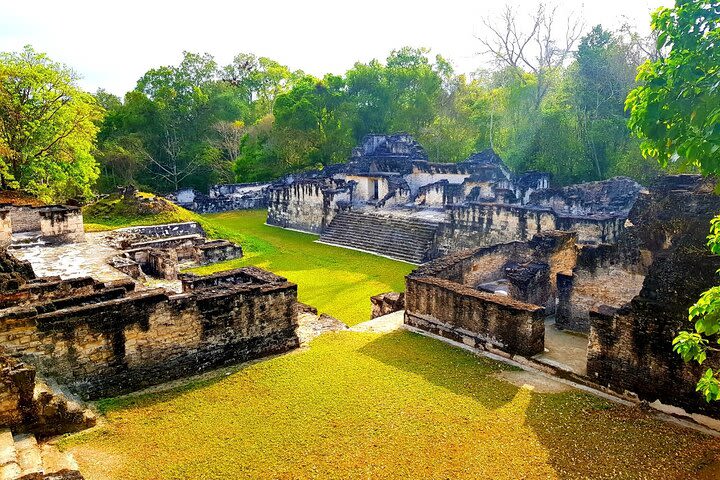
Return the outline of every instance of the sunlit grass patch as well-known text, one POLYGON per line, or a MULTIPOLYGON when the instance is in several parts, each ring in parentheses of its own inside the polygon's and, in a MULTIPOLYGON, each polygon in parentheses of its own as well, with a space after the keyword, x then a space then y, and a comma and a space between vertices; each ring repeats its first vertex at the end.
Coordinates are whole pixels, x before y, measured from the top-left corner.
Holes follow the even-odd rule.
POLYGON ((717 441, 582 393, 537 394, 493 378, 503 366, 430 339, 406 332, 379 335, 344 332, 324 335, 312 342, 310 349, 255 363, 227 377, 193 384, 166 393, 113 399, 101 403, 109 422, 94 433, 71 436, 64 445, 74 451, 88 479, 114 479, 339 478, 491 478, 495 479, 598 478, 688 478, 708 448, 718 449, 717 441))
POLYGON ((404 277, 415 267, 410 264, 352 250, 316 243, 318 236, 265 225, 266 211, 242 211, 203 216, 204 221, 222 236, 242 244, 245 252, 245 258, 194 269, 190 271, 205 274, 246 265, 255 265, 281 275, 298 284, 299 300, 316 307, 319 311, 332 315, 350 325, 370 319, 370 296, 389 291, 404 291, 404 277))

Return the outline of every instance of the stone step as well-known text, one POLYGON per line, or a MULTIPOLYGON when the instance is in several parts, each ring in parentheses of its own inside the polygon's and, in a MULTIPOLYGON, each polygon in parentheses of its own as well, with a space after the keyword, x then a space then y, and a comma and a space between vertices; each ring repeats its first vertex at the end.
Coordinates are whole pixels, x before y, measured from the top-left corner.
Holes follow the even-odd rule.
POLYGON ((389 238, 391 239, 382 238, 381 233, 375 236, 371 235, 366 237, 349 233, 350 234, 336 235, 330 235, 321 237, 322 240, 333 239, 358 243, 365 243, 380 246, 391 246, 399 249, 414 250, 424 250, 427 245, 427 242, 410 242, 400 238, 389 238))
POLYGON ((0 480, 15 480, 21 476, 21 470, 18 461, 17 453, 13 436, 9 429, 2 429, 0 432, 0 480))
POLYGON ((41 435, 53 435, 57 433, 58 426, 62 426, 62 431, 74 431, 92 427, 96 424, 97 419, 94 413, 77 402, 69 399, 60 392, 51 388, 40 379, 36 379, 33 398, 40 418, 46 421, 37 423, 35 432, 41 435))
POLYGON ((344 248, 351 248, 357 250, 362 251, 373 254, 386 256, 395 260, 404 261, 409 263, 418 264, 423 263, 418 260, 419 255, 406 255, 388 252, 384 250, 375 249, 352 246, 347 244, 335 243, 328 241, 321 240, 318 242, 325 244, 339 247, 344 248))
MULTIPOLYGON (((412 224, 397 222, 376 217, 375 224, 380 225, 392 225, 396 231, 404 231, 416 233, 427 233, 432 234, 438 226, 420 226, 412 224)), ((354 219, 341 219, 336 222, 332 221, 328 228, 336 227, 340 227, 351 224, 361 222, 361 220, 353 218, 354 219)))
POLYGON ((14 437, 16 451, 17 451, 18 464, 21 472, 17 480, 43 480, 44 475, 41 451, 33 434, 16 434, 14 437))
POLYGON ((427 247, 428 241, 422 242, 410 241, 400 238, 386 239, 378 238, 378 236, 368 235, 370 236, 354 235, 351 232, 346 234, 339 234, 323 236, 323 240, 335 240, 359 243, 366 243, 381 246, 392 246, 398 249, 402 249, 410 251, 424 251, 427 247))
POLYGON ((433 227, 435 226, 437 222, 433 220, 426 219, 404 215, 399 215, 385 214, 373 212, 353 211, 348 211, 344 212, 340 212, 346 217, 343 218, 350 218, 362 216, 364 217, 371 216, 380 219, 390 220, 396 223, 405 223, 417 225, 423 225, 433 227))
POLYGON ((83 480, 83 476, 80 474, 78 465, 70 453, 60 452, 56 446, 51 444, 42 444, 41 451, 44 473, 44 480, 83 480))
MULTIPOLYGON (((392 226, 395 231, 406 233, 421 234, 433 234, 435 231, 435 229, 429 228, 420 228, 404 225, 395 225, 391 222, 379 221, 374 223, 375 225, 384 227, 385 226, 392 226)), ((334 228, 341 228, 350 225, 357 224, 363 222, 359 221, 351 221, 339 222, 335 224, 331 223, 332 224, 328 227, 328 231, 334 228)))
POLYGON ((345 231, 349 228, 362 226, 372 230, 382 230, 389 229, 399 235, 416 236, 426 237, 434 235, 435 231, 415 231, 407 229, 401 229, 397 228, 391 224, 378 224, 367 220, 365 221, 360 221, 342 224, 333 224, 322 233, 327 234, 345 231))
POLYGON ((13 436, 9 429, 0 430, 0 480, 84 480, 77 464, 71 454, 60 452, 54 444, 38 444, 34 434, 17 434, 13 436))
POLYGON ((335 217, 321 237, 320 242, 354 248, 384 255, 413 263, 422 263, 431 247, 438 225, 434 223, 405 217, 392 217, 368 213, 350 212, 341 212, 335 217))

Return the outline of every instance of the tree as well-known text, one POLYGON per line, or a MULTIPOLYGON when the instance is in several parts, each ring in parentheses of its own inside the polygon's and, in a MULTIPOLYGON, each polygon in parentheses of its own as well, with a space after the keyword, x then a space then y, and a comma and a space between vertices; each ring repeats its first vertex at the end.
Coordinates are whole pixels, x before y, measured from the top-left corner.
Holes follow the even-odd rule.
POLYGON ((549 7, 544 3, 539 3, 535 12, 530 15, 530 28, 524 31, 518 26, 517 12, 508 5, 499 18, 486 18, 482 21, 489 34, 478 38, 484 47, 487 54, 491 54, 500 66, 510 68, 516 72, 519 78, 523 78, 522 72, 527 71, 533 74, 536 80, 534 108, 539 109, 542 101, 552 84, 553 77, 569 58, 573 48, 582 33, 583 25, 580 18, 573 20, 569 14, 558 26, 559 14, 557 6, 549 7))
POLYGON ((87 197, 91 195, 91 187, 99 175, 92 151, 103 110, 92 95, 81 90, 77 85, 78 76, 67 66, 54 62, 45 55, 34 51, 29 45, 21 52, 0 52, 0 189, 19 188, 36 195, 47 201, 60 201, 72 197, 87 197))
MULTIPOLYGON (((606 178, 616 162, 620 153, 627 150, 628 144, 637 147, 636 142, 629 135, 624 107, 624 101, 628 93, 635 85, 634 77, 638 66, 636 57, 622 37, 604 29, 599 24, 580 40, 574 63, 568 71, 569 86, 571 101, 576 112, 580 137, 584 144, 585 156, 592 164, 596 180, 606 178)), ((642 163, 642 158, 638 152, 635 159, 638 163, 642 163)))
MULTIPOLYGON (((628 96, 626 104, 630 112, 629 124, 635 133, 642 138, 644 154, 655 158, 665 167, 674 165, 685 169, 696 169, 705 174, 720 173, 720 35, 720 0, 677 0, 674 8, 661 8, 652 15, 652 27, 658 36, 658 48, 664 53, 658 60, 646 62, 638 72, 638 85, 628 96)), ((683 331, 673 340, 673 349, 686 361, 704 362, 709 351, 718 349, 709 345, 719 343, 720 323, 720 287, 714 287, 703 294, 696 304, 689 308, 689 319, 694 325, 694 332, 683 331)), ((698 382, 697 389, 709 401, 720 400, 720 372, 709 368, 698 382)), ((713 254, 720 254, 720 215, 712 221, 708 244, 713 254)))
POLYGON ((640 85, 627 96, 627 107, 630 111, 630 126, 643 140, 642 146, 644 154, 658 159, 663 166, 673 165, 682 169, 697 169, 705 173, 720 173, 720 57, 720 5, 719 1, 677 0, 675 8, 661 8, 652 15, 652 27, 658 34, 658 49, 668 53, 655 62, 648 61, 640 68, 637 79, 640 85))

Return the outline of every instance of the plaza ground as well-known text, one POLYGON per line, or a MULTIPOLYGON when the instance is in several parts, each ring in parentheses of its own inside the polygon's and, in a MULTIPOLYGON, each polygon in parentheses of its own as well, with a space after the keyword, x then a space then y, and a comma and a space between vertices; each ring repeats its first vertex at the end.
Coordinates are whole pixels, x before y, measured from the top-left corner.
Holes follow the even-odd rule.
MULTIPOLYGON (((97 403, 106 420, 99 428, 66 437, 60 444, 73 452, 87 479, 217 479, 240 478, 294 479, 299 478, 484 478, 503 479, 590 478, 665 479, 712 478, 720 455, 720 440, 682 427, 661 421, 635 408, 621 406, 575 390, 519 387, 509 367, 425 337, 401 330, 383 333, 348 331, 324 334, 304 349, 237 368, 163 392, 110 399, 97 403)), ((246 258, 213 266, 212 270, 251 264, 267 268, 298 283, 301 300, 352 325, 369 319, 369 295, 402 288, 404 276, 413 266, 357 252, 314 243, 315 236, 264 226, 262 212, 235 212, 204 217, 205 226, 244 244, 246 258)))

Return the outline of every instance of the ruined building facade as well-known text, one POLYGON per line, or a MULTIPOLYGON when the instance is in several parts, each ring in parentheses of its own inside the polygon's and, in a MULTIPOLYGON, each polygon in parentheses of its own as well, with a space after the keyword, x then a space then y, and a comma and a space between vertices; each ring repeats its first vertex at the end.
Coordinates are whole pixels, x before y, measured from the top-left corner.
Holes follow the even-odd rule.
POLYGON ((14 234, 17 241, 24 243, 32 243, 40 241, 44 243, 65 243, 82 241, 84 237, 84 226, 81 211, 79 207, 57 205, 39 207, 31 206, 0 205, 0 246, 10 244, 14 234))
POLYGON ((185 188, 167 196, 169 200, 186 209, 199 213, 215 213, 228 211, 267 208, 269 183, 242 183, 238 184, 219 184, 210 186, 207 195, 192 188, 185 188))
POLYGON ((672 339, 681 331, 693 328, 687 320, 688 309, 704 291, 717 284, 720 257, 710 255, 705 244, 709 220, 720 211, 720 197, 713 193, 714 183, 692 175, 660 177, 646 192, 640 194, 629 214, 626 224, 614 244, 582 244, 575 232, 551 231, 540 232, 529 241, 515 241, 463 251, 423 265, 407 277, 405 301, 405 322, 410 326, 479 348, 522 357, 544 369, 549 368, 576 381, 623 394, 628 392, 650 402, 659 402, 720 418, 720 406, 706 403, 695 390, 697 379, 707 368, 720 366, 720 358, 713 352, 704 365, 686 364, 672 349, 672 339), (577 332, 573 339, 586 339, 582 368, 573 369, 552 360, 553 349, 563 349, 568 345, 549 343, 548 329, 577 332), (554 323, 546 318, 554 314, 554 323))
POLYGON ((408 134, 392 135, 367 135, 346 164, 332 165, 320 171, 288 176, 273 184, 270 188, 267 224, 319 234, 321 242, 363 250, 418 264, 466 248, 496 244, 514 240, 529 240, 538 232, 557 229, 577 231, 579 241, 585 243, 613 243, 620 234, 629 210, 641 187, 631 180, 623 178, 551 190, 549 174, 536 172, 514 174, 491 148, 457 163, 431 163, 423 148, 408 134))

